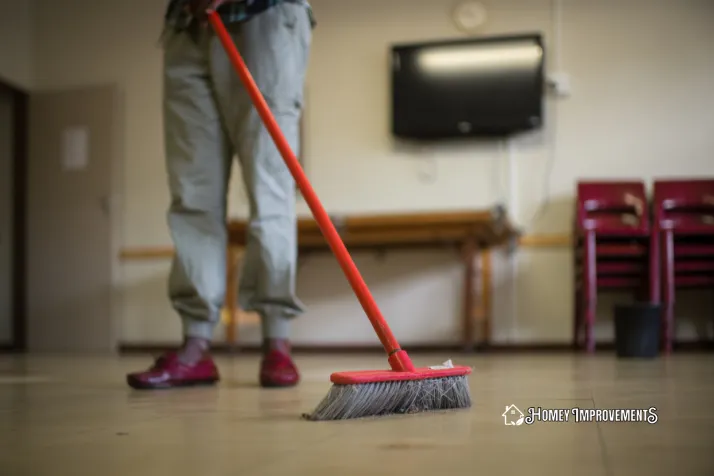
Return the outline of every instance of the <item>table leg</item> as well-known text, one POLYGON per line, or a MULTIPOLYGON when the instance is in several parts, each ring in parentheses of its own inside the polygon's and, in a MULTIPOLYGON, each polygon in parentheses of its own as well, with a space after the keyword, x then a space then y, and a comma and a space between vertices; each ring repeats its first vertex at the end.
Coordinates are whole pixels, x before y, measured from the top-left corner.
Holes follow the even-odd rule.
POLYGON ((487 249, 480 252, 480 258, 481 262, 479 279, 480 285, 480 316, 482 320, 481 325, 481 330, 480 343, 482 347, 486 347, 490 344, 492 324, 492 259, 491 250, 487 249))
POLYGON ((476 316, 476 266, 476 260, 478 253, 478 249, 475 240, 468 240, 463 243, 462 256, 464 267, 464 280, 462 313, 463 339, 463 347, 466 352, 470 352, 474 350, 474 336, 476 316))
POLYGON ((237 344, 238 336, 237 330, 239 309, 237 297, 239 278, 238 267, 242 252, 240 248, 233 246, 229 246, 227 253, 227 267, 225 307, 227 315, 225 322, 225 329, 226 341, 228 345, 233 347, 237 344))

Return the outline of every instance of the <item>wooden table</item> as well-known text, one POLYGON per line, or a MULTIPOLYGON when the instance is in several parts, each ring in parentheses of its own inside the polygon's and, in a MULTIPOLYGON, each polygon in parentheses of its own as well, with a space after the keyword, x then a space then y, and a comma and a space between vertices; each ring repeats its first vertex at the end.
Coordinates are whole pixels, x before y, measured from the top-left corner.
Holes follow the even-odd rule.
MULTIPOLYGON (((459 252, 464 265, 462 331, 462 342, 465 350, 472 350, 477 346, 488 346, 491 335, 492 308, 491 304, 492 280, 491 249, 497 246, 517 243, 518 233, 509 222, 503 209, 498 208, 493 210, 440 213, 334 217, 333 222, 349 250, 367 250, 382 251, 415 248, 451 248, 459 252)), ((227 290, 238 290, 238 270, 246 239, 247 220, 233 220, 228 223, 229 245, 227 290)), ((298 220, 298 243, 299 253, 330 250, 313 218, 298 220)), ((237 341, 237 326, 244 318, 238 307, 236 292, 229 291, 226 300, 226 317, 224 321, 228 343, 232 345, 237 341)))

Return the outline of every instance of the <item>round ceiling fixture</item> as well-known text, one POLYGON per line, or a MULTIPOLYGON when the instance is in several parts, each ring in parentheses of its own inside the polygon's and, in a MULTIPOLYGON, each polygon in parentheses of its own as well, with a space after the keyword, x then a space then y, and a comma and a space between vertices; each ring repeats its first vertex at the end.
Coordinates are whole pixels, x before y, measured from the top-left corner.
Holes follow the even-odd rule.
POLYGON ((472 33, 476 31, 486 22, 487 16, 487 11, 485 6, 480 2, 468 0, 470 1, 463 1, 457 4, 453 12, 453 20, 457 27, 461 30, 468 33, 472 33))

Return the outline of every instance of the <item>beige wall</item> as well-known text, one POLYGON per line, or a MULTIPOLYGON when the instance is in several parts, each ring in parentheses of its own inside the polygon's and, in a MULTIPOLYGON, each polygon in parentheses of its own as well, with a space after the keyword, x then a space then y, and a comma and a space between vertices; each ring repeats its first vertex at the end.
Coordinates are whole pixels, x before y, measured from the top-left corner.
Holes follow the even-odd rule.
POLYGON ((34 20, 32 16, 35 0, 0 0, 0 45, 0 79, 21 88, 31 88, 34 82, 34 65, 35 57, 33 49, 34 20))
MULTIPOLYGON (((391 42, 451 37, 459 34, 450 21, 451 1, 417 0, 313 0, 317 21, 308 82, 306 162, 308 173, 330 213, 362 213, 486 207, 498 202, 508 203, 518 222, 529 232, 568 232, 574 180, 579 177, 644 177, 713 174, 714 74, 714 2, 703 0, 633 0, 563 0, 560 68, 572 76, 573 95, 565 100, 548 99, 547 129, 500 146, 432 147, 416 151, 398 150, 389 138, 387 49, 391 42)), ((38 0, 35 29, 37 87, 48 88, 116 81, 124 90, 126 105, 123 225, 117 231, 125 247, 170 244, 164 217, 167 200, 161 140, 161 52, 157 45, 164 1, 94 2, 89 9, 83 0, 38 0)), ((454 341, 459 333, 460 268, 454 252, 395 253, 382 262, 368 254, 355 257, 396 332, 405 342, 454 341)), ((505 256, 496 258, 495 337, 500 342, 566 341, 570 338, 571 294, 571 256, 567 250, 533 250, 520 253, 514 266, 505 256)), ((375 339, 332 258, 309 257, 300 272, 300 294, 311 309, 295 326, 297 342, 372 343, 375 339)), ((138 342, 174 340, 180 328, 164 297, 168 262, 117 264, 122 295, 122 332, 124 340, 138 342)), ((482 34, 541 30, 547 37, 549 66, 553 66, 555 16, 550 0, 486 0, 490 15, 482 34)), ((230 209, 235 216, 245 216, 246 202, 235 177, 230 209)), ((680 337, 694 334, 689 318, 700 313, 682 307, 680 337)), ((598 332, 610 336, 612 327, 606 323, 598 332)), ((251 341, 257 337, 254 328, 243 334, 251 341)))

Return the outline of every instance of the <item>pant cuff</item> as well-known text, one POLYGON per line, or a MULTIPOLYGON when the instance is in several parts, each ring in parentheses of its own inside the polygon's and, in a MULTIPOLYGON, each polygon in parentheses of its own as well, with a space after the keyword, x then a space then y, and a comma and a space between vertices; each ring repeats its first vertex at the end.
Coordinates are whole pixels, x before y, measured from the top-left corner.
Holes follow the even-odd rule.
POLYGON ((215 324, 212 322, 204 321, 183 317, 182 320, 184 337, 200 338, 211 341, 213 337, 215 324))
POLYGON ((290 318, 282 316, 261 316, 262 335, 264 339, 289 339, 290 335, 290 318))

